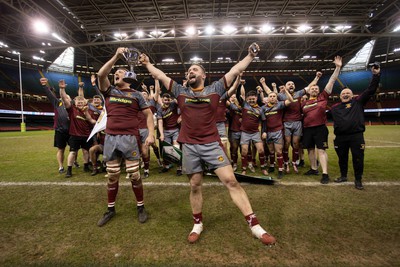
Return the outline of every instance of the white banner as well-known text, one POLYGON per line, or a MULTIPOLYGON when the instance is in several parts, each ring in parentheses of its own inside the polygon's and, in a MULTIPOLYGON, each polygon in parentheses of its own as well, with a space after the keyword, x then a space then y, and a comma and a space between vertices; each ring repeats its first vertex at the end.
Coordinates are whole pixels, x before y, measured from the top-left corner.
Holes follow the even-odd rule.
POLYGON ((107 119, 107 113, 105 107, 104 107, 101 114, 100 115, 88 139, 87 140, 87 141, 91 139, 96 133, 101 131, 105 129, 106 129, 107 119))

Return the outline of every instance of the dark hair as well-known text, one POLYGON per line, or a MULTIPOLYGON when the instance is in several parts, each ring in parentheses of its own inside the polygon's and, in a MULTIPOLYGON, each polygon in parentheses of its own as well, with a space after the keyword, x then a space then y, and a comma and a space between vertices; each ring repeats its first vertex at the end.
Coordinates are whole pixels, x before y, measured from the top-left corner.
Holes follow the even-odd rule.
POLYGON ((257 92, 253 90, 249 91, 246 95, 246 97, 255 96, 257 96, 257 92))
POLYGON ((171 98, 171 95, 168 93, 164 93, 162 96, 162 98, 171 98))
POLYGON ((206 74, 206 70, 205 69, 201 64, 197 63, 193 63, 192 65, 191 63, 191 67, 193 65, 199 66, 203 71, 205 75, 206 74))
POLYGON ((93 99, 96 98, 102 99, 100 95, 95 95, 94 94, 93 99))

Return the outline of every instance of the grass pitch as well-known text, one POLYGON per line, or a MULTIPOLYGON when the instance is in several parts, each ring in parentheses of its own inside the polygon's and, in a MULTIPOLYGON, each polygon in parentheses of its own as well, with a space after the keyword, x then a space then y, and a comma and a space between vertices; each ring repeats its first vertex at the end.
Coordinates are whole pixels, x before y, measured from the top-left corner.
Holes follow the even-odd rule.
MULTIPOLYGON (((368 126, 365 136, 367 148, 365 158, 364 191, 355 190, 352 182, 342 185, 319 186, 320 177, 291 174, 285 176, 281 184, 272 186, 243 184, 262 225, 278 239, 277 245, 267 249, 257 240, 252 238, 244 218, 232 202, 226 189, 214 177, 206 177, 204 189, 204 231, 198 243, 191 245, 187 243, 186 238, 192 226, 189 198, 189 188, 186 176, 176 177, 173 172, 160 175, 152 154, 151 176, 144 181, 146 207, 150 217, 148 223, 140 224, 137 220, 133 194, 122 173, 121 185, 116 204, 117 214, 106 226, 99 228, 96 223, 106 209, 106 178, 101 174, 93 177, 74 167, 74 176, 68 180, 58 173, 53 144, 53 132, 0 133, 0 252, 0 266, 21 266, 25 265, 44 266, 133 266, 244 266, 399 266, 400 261, 400 179, 398 172, 400 165, 400 128, 396 126, 368 126)), ((330 139, 328 154, 331 180, 339 176, 336 156, 330 139)), ((349 162, 349 180, 354 181, 349 162)), ((305 168, 300 169, 302 173, 308 170, 308 163, 305 168)))

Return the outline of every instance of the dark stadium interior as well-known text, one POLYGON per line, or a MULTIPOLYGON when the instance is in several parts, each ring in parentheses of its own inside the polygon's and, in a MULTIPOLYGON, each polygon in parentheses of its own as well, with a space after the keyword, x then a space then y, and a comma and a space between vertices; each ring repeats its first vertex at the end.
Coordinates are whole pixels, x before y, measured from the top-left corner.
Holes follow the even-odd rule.
MULTIPOLYGON (((334 89, 332 101, 334 101, 342 85, 347 85, 357 93, 366 88, 370 77, 368 65, 376 61, 382 62, 381 97, 368 105, 372 107, 399 107, 400 35, 400 3, 395 0, 326 1, 318 0, 252 1, 222 0, 202 2, 188 0, 178 1, 94 1, 6 0, 0 2, 0 109, 11 109, 20 110, 18 58, 12 51, 19 52, 22 66, 22 85, 26 111, 51 112, 51 107, 43 96, 38 81, 42 75, 48 77, 53 87, 61 77, 67 81, 67 92, 75 96, 78 78, 90 85, 90 74, 95 74, 120 46, 134 47, 147 54, 159 68, 178 81, 183 79, 186 70, 193 61, 193 57, 202 58, 201 63, 208 72, 208 83, 217 79, 245 55, 250 44, 257 41, 262 51, 245 72, 246 88, 255 88, 260 77, 266 77, 267 83, 274 82, 281 84, 292 79, 300 89, 313 79, 316 70, 321 70, 326 74, 319 83, 324 84, 332 72, 334 55, 342 55, 345 64, 352 59, 363 46, 374 39, 375 43, 364 69, 342 72, 334 89), (47 69, 67 47, 74 47, 73 73, 52 72, 47 69), (36 34, 31 27, 35 19, 42 19, 50 25, 50 31, 62 37, 63 42, 50 35, 36 34), (222 28, 230 23, 235 29, 227 34, 222 28), (212 34, 205 32, 210 24, 215 28, 212 34), (186 29, 190 26, 195 27, 192 36, 186 29), (172 62, 162 62, 169 57, 172 62), (42 60, 32 59, 38 55, 42 60), (287 58, 276 58, 282 54, 287 58), (144 36, 137 35, 140 30, 144 36)), ((136 67, 139 80, 149 84, 153 81, 143 67, 136 67)), ((40 120, 39 115, 30 120, 40 120)), ((0 114, 4 118, 12 115, 0 114)), ((122 59, 119 64, 126 65, 122 59)), ((94 95, 89 91, 87 97, 94 95)))

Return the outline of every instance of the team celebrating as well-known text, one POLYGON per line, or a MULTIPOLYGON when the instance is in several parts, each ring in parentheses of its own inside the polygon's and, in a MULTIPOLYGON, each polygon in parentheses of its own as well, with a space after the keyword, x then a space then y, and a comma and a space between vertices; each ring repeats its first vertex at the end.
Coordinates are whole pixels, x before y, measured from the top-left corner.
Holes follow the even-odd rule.
MULTIPOLYGON (((305 88, 297 90, 294 82, 288 81, 278 88, 273 82, 271 91, 264 78, 259 79, 261 86, 246 89, 243 74, 261 48, 255 43, 248 48, 248 54, 219 79, 205 86, 206 70, 199 64, 192 64, 187 71, 183 82, 174 81, 150 62, 148 55, 142 53, 138 59, 154 79, 154 85, 147 86, 142 83, 140 91, 131 88, 131 80, 125 78, 133 74, 126 69, 120 68, 115 71, 112 84, 108 77, 117 61, 122 58, 128 48, 120 47, 108 62, 101 67, 96 77, 91 78, 92 88, 96 93, 90 102, 84 97, 83 83, 79 83, 78 96, 73 99, 67 94, 65 81, 59 80, 60 99, 56 97, 55 91, 48 86, 48 80, 44 77, 40 79, 44 91, 53 104, 55 113, 54 124, 55 133, 54 145, 57 149, 57 159, 60 173, 64 173, 67 178, 72 177, 73 165, 77 166, 77 153, 81 148, 85 171, 94 176, 103 171, 107 171, 107 210, 96 224, 100 227, 106 225, 116 214, 115 204, 118 192, 120 174, 124 167, 135 196, 139 223, 146 223, 148 216, 144 205, 143 178, 150 177, 150 147, 152 147, 161 173, 169 172, 173 165, 166 158, 162 159, 159 148, 155 142, 155 129, 160 142, 166 142, 182 152, 181 163, 176 164, 176 175, 187 174, 190 186, 190 203, 193 220, 193 227, 187 238, 190 243, 197 242, 204 228, 202 208, 203 204, 202 183, 205 172, 213 172, 227 188, 233 202, 239 208, 248 224, 252 235, 266 245, 276 244, 276 239, 261 226, 246 193, 235 177, 235 170, 246 176, 257 167, 256 154, 258 153, 260 171, 266 176, 276 172, 278 180, 291 171, 298 173, 299 167, 304 165, 303 150, 307 150, 311 168, 304 175, 319 175, 318 167, 322 168, 321 184, 330 183, 328 172, 328 157, 326 151, 328 147, 327 104, 342 66, 342 57, 336 56, 333 61, 335 69, 322 91, 317 84, 323 73, 317 72, 314 80, 305 88), (106 128, 89 138, 95 123, 104 118, 106 112, 106 128), (64 153, 67 143, 70 147, 66 172, 64 168, 64 153), (161 94, 161 85, 165 87, 166 93, 161 94), (289 147, 293 153, 289 160, 289 147), (239 165, 239 152, 241 161, 239 165)), ((363 134, 365 130, 363 113, 365 105, 378 88, 380 73, 379 65, 371 68, 372 78, 368 88, 356 97, 349 87, 340 91, 340 102, 331 107, 335 135, 334 146, 339 159, 340 175, 334 182, 338 183, 347 182, 348 160, 349 149, 352 155, 356 189, 363 189, 362 181, 365 144, 363 134)))

